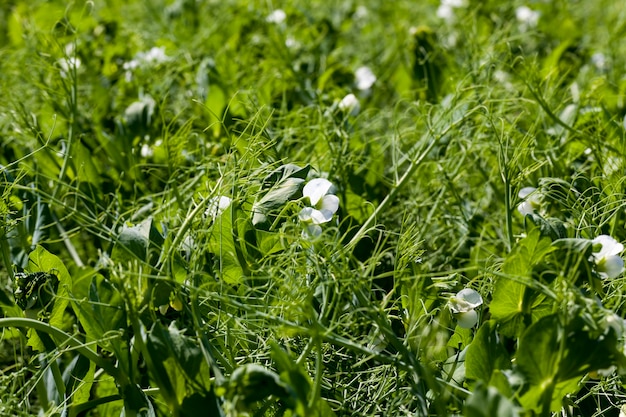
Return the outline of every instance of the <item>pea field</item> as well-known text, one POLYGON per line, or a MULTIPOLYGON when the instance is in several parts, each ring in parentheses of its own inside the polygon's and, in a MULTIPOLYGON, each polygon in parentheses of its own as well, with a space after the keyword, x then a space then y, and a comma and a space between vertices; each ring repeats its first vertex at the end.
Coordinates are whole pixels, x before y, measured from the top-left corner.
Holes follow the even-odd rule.
POLYGON ((116 417, 275 416, 626 417, 626 283, 623 252, 626 241, 626 10, 623 0, 333 0, 3 0, 0 7, 0 416, 116 417))

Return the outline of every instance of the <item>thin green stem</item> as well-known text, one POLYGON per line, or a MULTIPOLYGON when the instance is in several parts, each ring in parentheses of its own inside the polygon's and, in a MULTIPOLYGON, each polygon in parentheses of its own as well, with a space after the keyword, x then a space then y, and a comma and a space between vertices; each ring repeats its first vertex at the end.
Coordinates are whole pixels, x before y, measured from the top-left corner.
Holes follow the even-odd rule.
POLYGON ((42 332, 48 334, 54 339, 70 346, 72 350, 75 350, 101 368, 110 375, 115 378, 118 383, 122 384, 127 383, 125 375, 116 367, 101 357, 84 343, 73 336, 61 330, 46 323, 33 319, 17 317, 9 317, 7 318, 0 318, 0 327, 8 327, 31 328, 38 332, 42 332))
POLYGON ((399 193, 409 182, 409 181, 424 161, 434 147, 439 141, 439 139, 449 133, 452 129, 457 127, 467 120, 470 116, 480 108, 477 108, 470 111, 459 119, 453 122, 449 125, 439 134, 434 138, 431 132, 427 133, 422 137, 426 139, 432 138, 426 147, 417 158, 411 161, 409 166, 397 183, 360 228, 346 246, 347 251, 351 251, 356 245, 370 230, 374 223, 395 199, 399 193))

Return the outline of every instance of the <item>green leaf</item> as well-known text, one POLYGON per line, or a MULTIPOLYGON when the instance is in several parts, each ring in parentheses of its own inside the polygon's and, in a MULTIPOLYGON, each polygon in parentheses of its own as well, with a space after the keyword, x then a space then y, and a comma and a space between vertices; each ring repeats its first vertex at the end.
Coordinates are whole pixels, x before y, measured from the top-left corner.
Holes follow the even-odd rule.
POLYGON ((148 218, 136 226, 130 226, 124 225, 112 250, 111 258, 116 261, 123 262, 138 260, 149 263, 151 265, 155 265, 157 261, 164 241, 163 237, 152 224, 152 219, 148 218))
POLYGON ((538 227, 540 232, 542 236, 547 237, 553 241, 558 239, 562 239, 567 237, 567 232, 564 224, 562 220, 555 218, 550 218, 546 219, 536 214, 529 214, 525 216, 525 221, 530 220, 534 225, 538 227))
POLYGON ((232 399, 236 401, 241 401, 244 405, 249 406, 255 402, 263 400, 272 395, 281 398, 289 398, 290 394, 285 385, 276 373, 256 364, 246 364, 234 370, 229 379, 227 395, 232 399))
POLYGON ((554 390, 550 399, 552 410, 556 411, 564 395, 575 393, 579 388, 577 382, 587 373, 615 365, 622 367, 626 362, 615 333, 612 328, 599 337, 590 333, 588 326, 581 317, 575 317, 566 326, 556 313, 542 318, 527 329, 520 340, 516 360, 517 365, 526 378, 531 388, 524 398, 525 406, 540 407, 532 401, 547 402, 542 393, 554 390))
MULTIPOLYGON (((48 319, 48 323, 52 326, 62 329, 64 328, 64 316, 65 310, 69 302, 69 290, 72 285, 72 280, 67 269, 61 260, 56 256, 49 252, 41 246, 37 246, 35 250, 29 255, 28 272, 50 272, 55 274, 59 280, 56 296, 54 298, 54 303, 52 310, 48 319)), ((38 351, 43 351, 46 349, 35 331, 29 330, 29 340, 28 345, 38 351)))
POLYGON ((153 406, 150 400, 138 385, 129 384, 126 385, 122 394, 124 401, 124 415, 130 415, 140 417, 157 417, 153 406))
POLYGON ((561 410, 563 406, 563 399, 566 395, 574 393, 579 391, 581 387, 580 382, 580 378, 574 378, 572 379, 556 383, 553 390, 550 398, 546 399, 547 392, 544 386, 531 386, 519 399, 520 404, 527 410, 531 410, 539 413, 542 409, 544 405, 544 401, 549 401, 549 407, 550 411, 555 412, 561 410))
POLYGON ((555 382, 559 364, 560 348, 560 335, 563 331, 563 327, 557 314, 546 316, 529 327, 522 336, 519 342, 519 347, 516 356, 516 364, 526 377, 529 384, 540 387, 544 389, 555 382))
POLYGON ((81 404, 89 400, 91 388, 93 384, 93 378, 96 365, 83 355, 77 355, 68 366, 65 371, 63 377, 66 387, 66 393, 71 399, 73 405, 81 404))
POLYGON ((495 321, 489 320, 481 325, 472 342, 468 347, 465 360, 466 376, 468 379, 481 380, 485 382, 489 382, 494 370, 510 369, 510 361, 507 352, 500 342, 496 329, 497 325, 495 321))
POLYGON ((212 389, 211 391, 203 394, 195 393, 185 398, 182 404, 180 412, 180 417, 196 417, 202 415, 220 417, 224 417, 224 413, 219 405, 219 400, 212 389))
POLYGON ((96 165, 97 160, 92 157, 93 152, 86 147, 81 141, 75 141, 72 146, 73 151, 75 155, 73 159, 75 166, 76 175, 81 181, 85 181, 93 184, 95 189, 101 189, 102 177, 96 165))
POLYGON ((240 249, 236 247, 235 232, 233 229, 233 216, 238 212, 232 203, 230 206, 217 216, 211 230, 208 245, 208 251, 216 255, 219 262, 219 277, 229 284, 236 284, 240 283, 244 274, 244 269, 241 264, 240 259, 240 249))
POLYGON ((527 237, 519 241, 505 260, 502 267, 503 276, 499 277, 496 283, 493 295, 493 300, 490 305, 490 311, 493 318, 501 324, 501 333, 508 336, 515 337, 519 335, 526 324, 530 322, 532 313, 531 308, 535 294, 528 288, 526 283, 532 283, 532 272, 533 266, 541 262, 546 255, 555 250, 550 239, 542 236, 539 229, 533 228, 528 233, 527 237))
POLYGON ((494 387, 488 387, 479 382, 466 401, 464 408, 464 417, 515 417, 519 416, 518 408, 509 399, 505 397, 494 387))
POLYGON ((302 168, 293 164, 286 164, 273 171, 263 181, 262 186, 262 190, 268 190, 263 196, 254 203, 252 210, 252 223, 256 228, 264 230, 269 230, 276 216, 288 201, 296 199, 300 196, 302 186, 310 169, 309 164, 302 168))

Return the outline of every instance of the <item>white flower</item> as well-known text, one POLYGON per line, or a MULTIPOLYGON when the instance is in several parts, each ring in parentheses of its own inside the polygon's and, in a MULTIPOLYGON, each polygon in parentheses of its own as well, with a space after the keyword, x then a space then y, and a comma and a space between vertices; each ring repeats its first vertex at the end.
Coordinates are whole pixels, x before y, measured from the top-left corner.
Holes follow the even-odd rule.
POLYGON ((67 57, 61 59, 57 61, 60 68, 60 74, 63 78, 67 78, 67 76, 80 68, 81 64, 81 59, 74 57, 67 57))
POLYGON ((524 200, 523 202, 518 205, 518 210, 522 215, 533 214, 540 208, 541 204, 541 194, 537 193, 537 189, 533 187, 524 187, 518 192, 518 197, 524 200))
POLYGON ((142 157, 147 158, 151 158, 154 154, 154 152, 152 148, 149 144, 144 143, 141 148, 141 152, 140 153, 142 157))
POLYGON ((536 27, 540 17, 540 13, 531 9, 526 6, 520 6, 515 10, 516 15, 516 19, 521 23, 523 27, 536 27))
POLYGON ((442 4, 438 7, 436 14, 437 16, 438 17, 449 22, 455 21, 454 20, 455 16, 454 14, 454 10, 451 6, 442 4))
POLYGON ((355 75, 356 85, 357 89, 364 91, 369 90, 374 83, 377 79, 377 78, 369 67, 365 66, 362 66, 355 71, 355 75))
POLYGON ((466 0, 442 0, 441 3, 442 5, 449 6, 455 8, 461 8, 466 6, 467 5, 466 0))
POLYGON ((608 67, 608 62, 606 57, 603 53, 599 52, 597 52, 591 55, 590 59, 591 63, 599 70, 602 71, 607 69, 608 67))
POLYGON ((286 13, 281 9, 276 9, 266 17, 266 21, 270 23, 279 24, 283 23, 285 21, 286 17, 286 13))
POLYGON ((601 235, 592 240, 593 248, 593 252, 590 259, 596 264, 596 270, 602 279, 611 278, 615 278, 621 274, 624 268, 624 262, 619 254, 624 250, 624 246, 613 238, 607 235, 601 235))
POLYGON ((360 107, 360 102, 354 94, 350 93, 341 100, 338 105, 339 109, 343 111, 348 112, 353 116, 359 115, 360 107))
POLYGON ((303 187, 303 196, 309 200, 311 206, 303 208, 298 215, 299 219, 306 225, 303 234, 309 237, 316 237, 320 235, 322 230, 320 225, 331 221, 334 214, 338 209, 339 205, 339 198, 333 194, 334 188, 333 184, 325 178, 318 178, 310 181, 303 187))
POLYGON ((122 68, 126 71, 125 76, 126 80, 130 82, 132 78, 132 71, 140 67, 148 67, 157 65, 168 61, 171 59, 165 53, 165 47, 154 47, 145 52, 138 52, 132 60, 124 63, 122 68))
POLYGON ((442 0, 440 5, 438 8, 436 13, 438 17, 450 23, 454 22, 456 16, 455 15, 454 9, 461 8, 466 6, 466 0, 442 0))
POLYGON ((449 300, 449 307, 454 316, 457 320, 458 325, 463 328, 472 328, 478 323, 478 315, 474 308, 481 306, 483 302, 482 298, 478 292, 472 289, 466 288, 457 293, 457 294, 449 300))
POLYGON ((205 212, 205 216, 210 217, 214 220, 225 210, 231 205, 232 199, 228 197, 224 196, 213 197, 209 200, 207 208, 205 212))

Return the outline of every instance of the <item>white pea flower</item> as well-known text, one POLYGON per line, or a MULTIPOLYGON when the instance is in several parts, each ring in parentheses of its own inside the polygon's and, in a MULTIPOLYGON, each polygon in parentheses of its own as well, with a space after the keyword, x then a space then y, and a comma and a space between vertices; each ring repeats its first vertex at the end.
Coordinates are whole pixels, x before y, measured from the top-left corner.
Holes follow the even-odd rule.
POLYGON ((478 315, 474 308, 481 306, 483 302, 482 298, 478 292, 472 289, 466 288, 457 293, 457 294, 449 300, 449 307, 452 313, 457 320, 458 325, 462 328, 472 328, 478 323, 478 315))
POLYGON ((279 24, 283 23, 285 21, 286 17, 286 13, 281 9, 276 9, 271 13, 267 16, 266 20, 268 23, 279 24))
POLYGON ((67 78, 67 76, 80 68, 82 63, 80 59, 76 57, 73 57, 69 57, 63 58, 58 61, 57 62, 60 68, 60 74, 63 78, 67 78))
POLYGON ((151 158, 154 154, 154 152, 152 148, 149 144, 145 143, 144 143, 141 148, 141 149, 140 153, 142 157, 147 158, 151 158))
POLYGON ((310 181, 303 187, 303 196, 309 200, 311 206, 303 208, 300 212, 298 216, 301 222, 305 223, 305 229, 302 233, 308 237, 316 237, 320 235, 322 230, 320 225, 331 221, 333 216, 338 209, 339 205, 339 199, 336 195, 332 194, 334 187, 332 183, 326 179, 322 178, 318 178, 310 181))
POLYGON ((209 200, 207 208, 205 212, 205 216, 210 217, 214 220, 225 210, 231 205, 232 199, 228 197, 224 196, 213 197, 209 200))
POLYGON ((518 210, 522 215, 533 214, 541 207, 541 195, 537 193, 537 189, 533 187, 524 187, 518 192, 518 197, 524 200, 523 202, 518 205, 518 210))
POLYGON ((355 71, 356 88, 362 91, 366 91, 369 90, 377 79, 377 78, 369 67, 365 66, 362 66, 355 71))
POLYGON ((360 102, 354 94, 350 93, 341 100, 338 105, 339 109, 350 114, 350 115, 355 116, 359 114, 360 108, 360 102))
POLYGON ((590 60, 592 64, 593 64, 595 68, 601 71, 608 69, 608 61, 606 55, 600 52, 596 52, 591 55, 590 60))
POLYGON ((615 278, 621 274, 624 268, 624 262, 619 254, 624 250, 624 245, 618 242, 610 236, 606 235, 601 235, 592 240, 593 250, 590 260, 594 262, 596 266, 596 270, 602 279, 611 278, 615 278))
POLYGON ((526 6, 519 6, 515 12, 517 21, 521 24, 523 28, 536 27, 538 23, 540 17, 540 13, 531 9, 526 6))
POLYGON ((440 5, 437 10, 437 16, 442 19, 449 23, 453 23, 456 18, 455 13, 455 9, 466 7, 467 5, 465 0, 441 0, 440 5))
POLYGON ((126 71, 125 75, 126 81, 130 82, 132 79, 132 72, 138 68, 145 68, 155 66, 159 64, 164 63, 170 60, 170 57, 165 54, 165 47, 152 47, 151 49, 145 52, 138 52, 132 60, 124 63, 122 68, 126 71))

